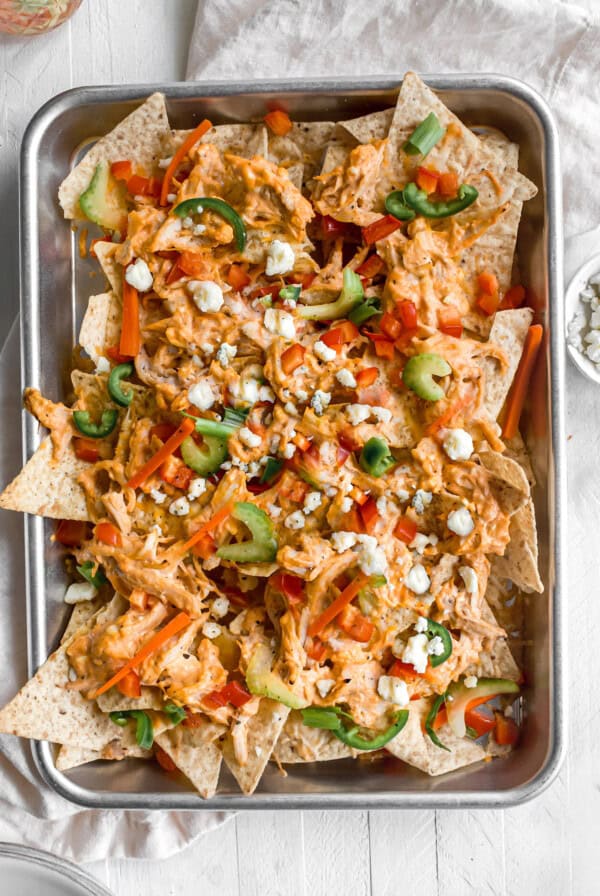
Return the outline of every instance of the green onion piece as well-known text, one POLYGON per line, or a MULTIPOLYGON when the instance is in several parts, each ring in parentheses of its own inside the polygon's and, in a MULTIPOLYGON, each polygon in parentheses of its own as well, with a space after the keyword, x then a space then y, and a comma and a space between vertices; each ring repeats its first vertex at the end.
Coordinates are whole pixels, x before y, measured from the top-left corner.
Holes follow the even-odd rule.
POLYGON ((202 212, 206 209, 216 212, 230 224, 233 230, 237 249, 240 254, 244 250, 246 243, 246 230, 244 222, 238 213, 227 203, 221 199, 210 197, 196 197, 185 201, 177 205, 173 210, 174 214, 181 218, 188 217, 199 213, 199 207, 202 212))
POLYGON ((441 638, 444 646, 444 652, 439 655, 430 655, 430 665, 435 668, 445 662, 452 655, 452 639, 448 630, 442 625, 432 620, 428 620, 427 634, 430 640, 437 636, 441 638))
POLYGON ((282 300, 287 301, 298 301, 301 291, 301 285, 288 285, 279 290, 279 296, 282 300))
POLYGON ((131 710, 131 716, 136 719, 136 741, 142 749, 148 750, 152 747, 154 739, 153 724, 151 718, 147 713, 140 710, 131 710))
POLYGON ((309 727, 318 728, 325 730, 335 731, 341 728, 342 721, 335 707, 310 707, 301 710, 304 724, 309 727))
POLYGON ((114 711, 109 713, 109 716, 112 722, 121 727, 125 727, 127 724, 130 718, 129 712, 119 711, 114 711))
POLYGON ((84 436, 101 439, 109 435, 115 428, 118 418, 118 412, 115 408, 103 411, 100 424, 93 423, 91 419, 88 411, 76 410, 73 413, 73 421, 76 427, 84 436))
POLYGON ((398 463, 390 453, 387 442, 381 438, 373 437, 367 441, 362 450, 360 455, 359 462, 362 469, 367 473, 378 478, 382 476, 398 463))
POLYGON ((388 213, 399 220, 404 221, 409 221, 414 219, 416 215, 414 209, 407 205, 405 201, 403 190, 395 190, 388 194, 385 201, 385 208, 388 213))
POLYGON ((77 571, 91 584, 98 589, 108 581, 102 570, 102 567, 98 566, 96 571, 94 574, 92 571, 96 565, 91 561, 87 560, 80 565, 76 567, 77 571))
POLYGON ((195 421, 195 428, 197 432, 205 436, 210 436, 222 439, 227 439, 233 432, 241 427, 244 423, 248 414, 248 410, 228 408, 225 408, 223 419, 219 421, 194 416, 184 412, 183 415, 195 421))
POLYGON ((387 584, 387 578, 383 575, 379 574, 375 574, 369 577, 369 585, 374 588, 378 588, 383 586, 387 584))
POLYGON ((421 154, 425 157, 446 133, 445 129, 440 123, 435 113, 431 112, 416 128, 403 146, 404 151, 410 155, 414 155, 421 154))
POLYGON ((107 386, 109 394, 113 401, 123 407, 127 407, 131 404, 133 397, 133 390, 124 391, 122 387, 122 381, 132 375, 134 370, 134 365, 130 362, 126 362, 118 365, 112 369, 107 382, 107 386))
POLYGON ((283 466, 283 461, 269 456, 260 479, 260 483, 270 483, 279 473, 283 466))
POLYGON ((353 322, 356 326, 359 326, 372 317, 381 314, 381 308, 379 299, 375 296, 367 298, 352 310, 348 315, 348 319, 353 322))
POLYGON ((425 731, 435 745, 449 752, 452 751, 441 742, 432 726, 437 716, 439 710, 447 695, 445 694, 438 695, 434 701, 425 722, 425 731))
POLYGON ((186 710, 184 708, 172 703, 167 703, 163 708, 164 713, 169 717, 169 719, 173 726, 176 726, 182 722, 187 716, 186 710))

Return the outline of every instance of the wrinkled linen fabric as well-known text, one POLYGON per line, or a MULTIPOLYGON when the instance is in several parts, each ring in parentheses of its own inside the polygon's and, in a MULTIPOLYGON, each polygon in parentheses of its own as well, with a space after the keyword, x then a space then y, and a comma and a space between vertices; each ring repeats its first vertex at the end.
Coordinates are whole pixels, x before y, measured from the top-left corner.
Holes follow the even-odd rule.
MULTIPOLYGON (((596 188, 594 165, 580 163, 594 158, 600 139, 600 120, 596 108, 596 88, 600 80, 600 21, 573 4, 540 0, 371 0, 367 3, 338 0, 200 0, 188 61, 188 79, 203 81, 297 78, 384 75, 401 77, 409 68, 423 73, 480 72, 507 74, 527 82, 544 96, 554 112, 560 132, 565 203, 565 231, 569 237, 600 222, 600 194, 596 188)), ((222 812, 149 812, 84 810, 65 801, 42 783, 26 742, 0 735, 0 839, 43 848, 74 861, 89 862, 109 857, 166 858, 191 844, 196 838, 232 817, 222 812)), ((21 520, 13 513, 0 510, 0 654, 3 658, 0 704, 6 702, 27 678, 23 537, 21 520)), ((0 469, 0 483, 7 483, 21 466, 21 404, 16 382, 19 359, 18 323, 14 325, 0 356, 0 407, 4 424, 0 469)), ((596 238, 590 237, 586 244, 591 255, 596 238)))

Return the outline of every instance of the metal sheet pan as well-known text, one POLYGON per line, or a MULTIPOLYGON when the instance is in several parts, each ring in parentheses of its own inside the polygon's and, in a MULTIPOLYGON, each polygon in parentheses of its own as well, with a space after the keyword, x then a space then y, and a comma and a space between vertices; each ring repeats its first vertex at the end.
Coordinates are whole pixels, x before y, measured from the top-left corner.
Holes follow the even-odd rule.
MULTIPOLYGON (((393 776, 372 765, 343 762, 289 766, 287 778, 270 766, 254 796, 242 797, 231 777, 223 773, 218 796, 206 804, 197 795, 168 779, 152 762, 97 763, 64 774, 56 770, 50 743, 32 745, 39 770, 50 786, 73 803, 100 808, 186 809, 503 807, 525 801, 541 792, 557 773, 565 748, 565 641, 562 600, 565 488, 563 412, 562 233, 561 187, 556 126, 544 101, 523 83, 502 76, 442 75, 425 79, 466 123, 498 127, 521 146, 520 169, 539 186, 538 196, 526 204, 517 245, 523 278, 534 290, 548 337, 542 358, 548 397, 526 420, 525 432, 538 480, 535 491, 544 595, 528 598, 525 629, 525 714, 522 741, 508 759, 481 764, 433 779, 407 766, 393 776)), ((154 89, 165 92, 173 127, 191 127, 206 115, 215 122, 259 120, 270 98, 283 102, 294 119, 345 119, 394 104, 400 79, 372 79, 196 84, 166 84, 73 89, 53 99, 34 116, 23 140, 21 166, 21 270, 22 382, 58 399, 65 393, 71 349, 88 295, 101 290, 101 277, 78 258, 76 238, 62 218, 56 197, 58 185, 82 146, 109 130, 154 89)), ((32 673, 55 646, 65 622, 65 574, 58 548, 50 540, 53 523, 29 516, 25 522, 28 585, 29 659, 32 673)), ((41 440, 35 420, 25 415, 23 424, 25 457, 34 451, 41 440)))

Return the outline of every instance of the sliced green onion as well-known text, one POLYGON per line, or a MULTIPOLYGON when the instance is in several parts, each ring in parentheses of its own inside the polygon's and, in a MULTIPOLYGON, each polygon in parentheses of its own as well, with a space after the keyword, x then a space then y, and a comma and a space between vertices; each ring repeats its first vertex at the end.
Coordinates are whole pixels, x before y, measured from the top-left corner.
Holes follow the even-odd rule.
POLYGON ((112 722, 121 727, 125 727, 130 719, 130 716, 128 712, 118 711, 109 712, 109 716, 112 722))
POLYGON ((279 473, 283 466, 283 461, 269 456, 260 479, 260 483, 270 483, 279 473))
POLYGON ((425 731, 434 744, 440 748, 450 752, 452 751, 441 742, 432 726, 435 721, 439 710, 446 698, 446 693, 438 695, 434 701, 425 722, 425 731))
POLYGON ((435 113, 431 112, 416 128, 403 146, 404 151, 410 155, 414 155, 421 154, 426 156, 445 134, 445 129, 440 123, 435 113))
POLYGON ((373 317, 382 313, 379 299, 375 296, 371 296, 352 309, 348 315, 348 319, 358 326, 373 317))
POLYGON ((76 567, 77 571, 91 584, 98 589, 108 581, 102 570, 102 567, 98 566, 96 571, 94 574, 92 571, 96 565, 91 561, 87 560, 80 565, 76 567))
POLYGON ((326 730, 335 731, 340 729, 342 725, 342 721, 335 707, 310 707, 301 710, 302 714, 303 722, 306 726, 326 730))
POLYGON ((301 285, 289 285, 282 288, 279 292, 279 296, 282 300, 287 301, 298 301, 301 291, 301 285))
POLYGON ((215 437, 221 439, 227 439, 236 430, 243 426, 248 414, 248 410, 240 409, 225 408, 223 419, 219 421, 193 416, 184 411, 184 415, 195 421, 195 428, 198 433, 207 436, 215 437))
POLYGON ((121 727, 125 727, 130 719, 136 719, 136 741, 142 749, 148 750, 152 747, 154 739, 153 723, 151 717, 145 712, 141 710, 130 710, 126 711, 116 711, 109 713, 110 720, 121 727))
POLYGON ((169 719, 173 726, 176 726, 182 722, 187 716, 186 710, 184 708, 172 703, 168 703, 163 708, 164 713, 169 717, 169 719))

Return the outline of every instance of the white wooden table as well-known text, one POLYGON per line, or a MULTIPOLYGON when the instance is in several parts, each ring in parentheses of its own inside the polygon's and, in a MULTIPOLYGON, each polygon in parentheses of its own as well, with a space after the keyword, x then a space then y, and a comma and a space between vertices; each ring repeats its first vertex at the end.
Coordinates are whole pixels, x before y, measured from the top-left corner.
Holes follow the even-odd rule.
MULTIPOLYGON (((568 367, 569 546, 570 688, 571 743, 568 759, 558 779, 541 798, 526 806, 506 811, 336 812, 243 813, 176 857, 162 862, 110 860, 92 865, 89 869, 119 896, 228 896, 232 894, 301 896, 340 893, 346 896, 417 896, 483 894, 498 896, 585 896, 600 893, 600 692, 600 590, 598 579, 600 548, 600 392, 568 367)), ((17 309, 17 154, 24 125, 42 102, 68 87, 87 84, 145 82, 183 78, 196 0, 88 0, 68 25, 51 35, 27 40, 0 37, 0 257, 2 261, 3 300, 0 306, 0 345, 17 309)), ((590 10, 598 0, 587 0, 590 10)))

